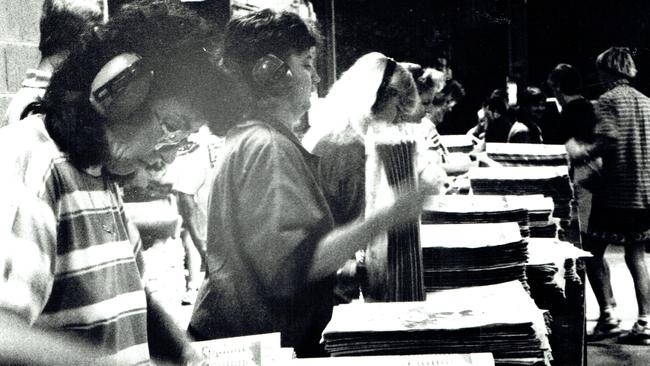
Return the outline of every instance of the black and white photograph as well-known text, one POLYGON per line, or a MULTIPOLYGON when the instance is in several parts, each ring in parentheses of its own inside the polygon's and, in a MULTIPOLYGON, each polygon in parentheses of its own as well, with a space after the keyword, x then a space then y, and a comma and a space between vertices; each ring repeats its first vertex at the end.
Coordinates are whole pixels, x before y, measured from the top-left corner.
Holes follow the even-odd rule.
POLYGON ((650 366, 650 362, 650 112, 650 1, 471 0, 0 0, 0 243, 0 365, 309 366, 447 365, 452 366, 650 366))

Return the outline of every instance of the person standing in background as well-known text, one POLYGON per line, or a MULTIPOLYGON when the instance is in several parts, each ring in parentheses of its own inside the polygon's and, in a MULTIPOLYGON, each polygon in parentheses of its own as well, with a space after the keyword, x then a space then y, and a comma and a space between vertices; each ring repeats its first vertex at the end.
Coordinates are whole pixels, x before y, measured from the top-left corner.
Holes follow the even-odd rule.
POLYGON ((588 276, 600 308, 600 316, 596 326, 589 336, 592 341, 621 334, 620 321, 615 312, 616 304, 613 294, 608 264, 603 255, 608 245, 623 245, 625 252, 625 261, 633 280, 638 308, 638 318, 630 331, 619 337, 618 342, 624 343, 650 345, 650 279, 645 259, 645 246, 650 240, 650 139, 650 99, 630 85, 629 80, 635 76, 637 71, 629 49, 624 47, 611 47, 597 57, 596 65, 600 79, 607 91, 598 98, 597 121, 594 143, 588 145, 570 144, 566 147, 572 161, 584 161, 598 157, 602 158, 601 182, 593 192, 592 206, 587 233, 584 237, 584 247, 594 255, 586 260, 588 276))
POLYGON ((43 97, 53 72, 67 57, 71 51, 80 41, 80 36, 94 26, 102 23, 103 15, 101 5, 101 0, 44 0, 39 26, 40 32, 39 50, 41 54, 40 62, 36 68, 27 70, 26 76, 22 82, 21 87, 11 101, 0 123, 0 127, 20 120, 24 117, 23 113, 28 105, 43 97))
POLYGON ((188 142, 181 147, 174 162, 169 165, 165 174, 164 180, 172 182, 172 191, 176 198, 179 213, 182 219, 182 229, 180 234, 185 256, 186 282, 186 292, 181 301, 182 305, 190 305, 194 303, 198 289, 203 279, 200 275, 205 269, 206 253, 208 197, 211 186, 214 166, 216 157, 214 156, 222 142, 220 138, 210 134, 208 127, 204 125, 195 133, 188 137, 188 142))
POLYGON ((546 98, 542 91, 536 87, 527 87, 522 94, 519 100, 518 109, 518 120, 512 126, 508 135, 508 142, 515 143, 543 143, 542 131, 540 125, 542 119, 546 108, 546 98))
POLYGON ((593 104, 581 95, 582 81, 579 71, 571 65, 564 63, 559 63, 549 74, 547 82, 557 100, 562 108, 560 118, 561 122, 560 125, 563 136, 564 143, 568 142, 571 138, 579 142, 592 144, 594 141, 594 130, 596 123, 596 117, 593 104))
POLYGON ((507 114, 508 108, 504 99, 496 96, 491 96, 482 105, 483 116, 479 119, 479 123, 467 132, 467 135, 472 137, 474 141, 480 141, 480 143, 502 143, 507 142, 508 135, 511 128, 511 124, 507 114))

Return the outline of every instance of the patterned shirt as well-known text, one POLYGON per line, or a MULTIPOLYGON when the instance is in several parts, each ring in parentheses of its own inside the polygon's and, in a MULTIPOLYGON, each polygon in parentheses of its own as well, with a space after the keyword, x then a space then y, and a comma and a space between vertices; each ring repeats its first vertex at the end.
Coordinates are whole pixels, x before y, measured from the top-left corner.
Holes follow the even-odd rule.
POLYGON ((650 99, 632 87, 625 81, 620 81, 616 86, 599 97, 597 114, 598 120, 595 132, 601 141, 607 141, 607 146, 601 147, 603 163, 603 189, 599 192, 595 192, 593 200, 604 207, 610 207, 634 209, 650 209, 650 99))
POLYGON ((39 225, 13 205, 14 220, 9 233, 3 232, 2 236, 14 238, 5 242, 5 274, 0 280, 0 308, 20 315, 34 326, 53 329, 69 333, 95 345, 107 356, 126 364, 149 363, 146 317, 146 300, 136 259, 140 254, 140 241, 136 231, 127 222, 117 185, 101 173, 100 169, 83 171, 74 167, 47 134, 41 116, 30 116, 21 123, 8 126, 0 131, 1 169, 24 189, 24 194, 43 204, 42 219, 55 225, 39 225), (32 263, 20 259, 27 253, 35 259, 32 263))

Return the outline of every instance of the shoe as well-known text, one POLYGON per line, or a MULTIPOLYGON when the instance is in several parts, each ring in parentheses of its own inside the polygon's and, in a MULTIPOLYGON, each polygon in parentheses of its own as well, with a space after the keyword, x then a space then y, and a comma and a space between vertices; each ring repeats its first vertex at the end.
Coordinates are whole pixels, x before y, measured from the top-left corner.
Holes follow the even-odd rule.
POLYGON ((613 317, 602 318, 601 316, 598 321, 592 332, 592 333, 586 335, 586 341, 597 341, 617 336, 624 331, 619 327, 621 320, 613 317))
POLYGON ((198 293, 198 289, 188 289, 182 299, 181 302, 182 305, 190 305, 194 304, 195 301, 198 293))
POLYGON ((644 326, 638 323, 640 322, 635 322, 630 332, 623 335, 618 338, 617 342, 622 344, 641 345, 650 345, 650 326, 646 325, 644 326))

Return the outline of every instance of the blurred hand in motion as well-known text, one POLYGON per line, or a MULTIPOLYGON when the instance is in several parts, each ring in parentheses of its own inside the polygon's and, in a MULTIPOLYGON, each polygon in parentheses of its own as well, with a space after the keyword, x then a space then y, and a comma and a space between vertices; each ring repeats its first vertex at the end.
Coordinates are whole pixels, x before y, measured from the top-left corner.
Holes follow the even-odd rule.
POLYGON ((393 205, 389 206, 385 213, 387 227, 393 227, 419 220, 422 210, 423 204, 427 195, 424 189, 420 188, 420 189, 411 191, 404 193, 397 197, 393 205))
POLYGON ((579 142, 575 139, 571 137, 565 144, 569 157, 572 162, 581 162, 589 159, 590 158, 588 153, 587 146, 589 146, 579 142))
POLYGON ((428 163, 419 173, 419 181, 422 191, 427 195, 444 195, 450 185, 450 179, 447 175, 443 167, 439 164, 433 163, 428 163))

